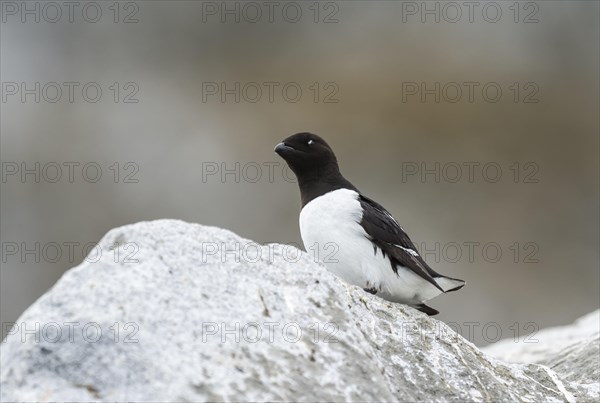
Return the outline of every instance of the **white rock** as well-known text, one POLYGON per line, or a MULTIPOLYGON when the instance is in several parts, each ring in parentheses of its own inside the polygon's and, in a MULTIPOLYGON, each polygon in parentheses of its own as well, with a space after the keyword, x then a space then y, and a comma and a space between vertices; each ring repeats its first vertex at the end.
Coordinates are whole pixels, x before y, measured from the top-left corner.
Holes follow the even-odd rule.
POLYGON ((1 347, 1 401, 126 401, 291 400, 518 401, 551 401, 598 400, 598 374, 589 352, 598 352, 598 338, 571 346, 571 359, 558 354, 554 363, 550 356, 541 364, 506 363, 486 355, 442 323, 406 306, 390 303, 342 282, 312 261, 310 256, 286 245, 257 245, 225 230, 172 220, 162 220, 131 225, 111 230, 100 242, 102 254, 97 262, 85 262, 69 271, 22 315, 1 347), (103 333, 94 341, 98 327, 103 333), (138 262, 124 262, 126 256, 138 262))
POLYGON ((560 326, 544 329, 521 338, 525 340, 516 343, 513 339, 506 339, 488 346, 482 349, 484 352, 506 361, 518 363, 540 363, 550 359, 550 360, 566 348, 574 344, 581 344, 598 339, 600 331, 600 310, 596 310, 578 319, 572 324, 565 326, 560 326))

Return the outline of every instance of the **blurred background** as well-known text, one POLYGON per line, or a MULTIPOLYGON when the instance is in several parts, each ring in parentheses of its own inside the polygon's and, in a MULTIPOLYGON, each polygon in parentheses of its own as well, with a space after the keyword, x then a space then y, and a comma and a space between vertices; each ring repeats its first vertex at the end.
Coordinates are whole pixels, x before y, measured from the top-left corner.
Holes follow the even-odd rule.
POLYGON ((0 47, 2 92, 1 117, 1 322, 13 322, 67 270, 81 262, 87 250, 111 228, 144 220, 174 218, 228 229, 257 242, 301 243, 298 226, 299 192, 293 177, 273 150, 275 144, 294 132, 309 131, 322 135, 337 153, 343 174, 363 192, 381 203, 399 220, 435 271, 467 280, 465 289, 430 301, 442 320, 459 324, 463 335, 481 346, 502 338, 531 333, 537 327, 565 324, 599 307, 599 3, 586 1, 445 3, 441 2, 346 1, 334 2, 249 2, 151 1, 77 3, 77 7, 51 2, 3 2, 0 47))

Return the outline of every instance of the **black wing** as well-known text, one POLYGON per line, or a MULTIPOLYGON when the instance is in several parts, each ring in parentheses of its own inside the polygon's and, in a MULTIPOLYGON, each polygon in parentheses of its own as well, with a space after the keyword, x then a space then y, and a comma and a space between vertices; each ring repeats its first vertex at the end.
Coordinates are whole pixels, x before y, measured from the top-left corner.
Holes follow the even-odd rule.
POLYGON ((377 248, 381 249, 384 254, 389 256, 392 266, 393 271, 397 274, 398 266, 403 266, 411 270, 443 292, 443 290, 433 277, 439 275, 432 269, 431 269, 418 253, 415 246, 408 236, 389 212, 384 207, 372 200, 360 194, 359 199, 363 211, 363 216, 360 224, 364 229, 373 245, 375 253, 377 248))

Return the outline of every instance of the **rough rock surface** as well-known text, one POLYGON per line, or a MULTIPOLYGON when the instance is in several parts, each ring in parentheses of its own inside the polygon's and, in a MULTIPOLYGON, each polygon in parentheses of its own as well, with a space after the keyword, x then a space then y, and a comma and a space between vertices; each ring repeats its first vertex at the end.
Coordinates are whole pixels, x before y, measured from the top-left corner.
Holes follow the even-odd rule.
POLYGON ((162 220, 125 226, 111 231, 100 242, 101 253, 69 271, 21 316, 1 347, 1 401, 88 401, 92 400, 133 401, 277 400, 498 401, 588 401, 599 400, 597 363, 588 357, 598 350, 598 338, 570 346, 568 353, 546 358, 542 363, 507 363, 487 355, 442 323, 404 305, 392 304, 337 279, 305 253, 283 245, 258 245, 225 230, 172 220, 162 220))
POLYGON ((547 366, 554 370, 563 379, 573 381, 590 390, 592 396, 598 396, 600 387, 599 381, 600 377, 600 309, 579 318, 572 325, 548 328, 536 333, 528 338, 529 343, 516 343, 511 339, 507 339, 484 348, 484 352, 502 360, 515 363, 535 363, 547 366))

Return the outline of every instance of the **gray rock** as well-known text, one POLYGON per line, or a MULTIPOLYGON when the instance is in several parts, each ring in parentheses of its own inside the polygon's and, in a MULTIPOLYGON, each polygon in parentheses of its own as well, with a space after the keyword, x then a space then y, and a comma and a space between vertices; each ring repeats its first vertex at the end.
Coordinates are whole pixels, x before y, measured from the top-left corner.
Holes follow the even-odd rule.
POLYGON ((1 401, 96 401, 316 400, 491 401, 590 401, 599 399, 597 364, 589 357, 598 350, 598 338, 570 346, 569 357, 559 354, 540 363, 507 363, 487 355, 439 321, 406 306, 388 302, 338 280, 307 254, 287 245, 258 245, 225 230, 172 220, 162 220, 131 225, 112 230, 100 241, 99 252, 92 252, 87 261, 69 271, 22 315, 1 346, 1 401))
POLYGON ((515 363, 535 363, 547 366, 553 370, 563 379, 574 382, 573 386, 590 390, 592 396, 598 396, 600 387, 598 381, 600 377, 600 310, 596 310, 578 319, 572 325, 548 328, 527 337, 528 342, 515 343, 512 339, 507 339, 481 349, 486 353, 502 360, 515 363))

